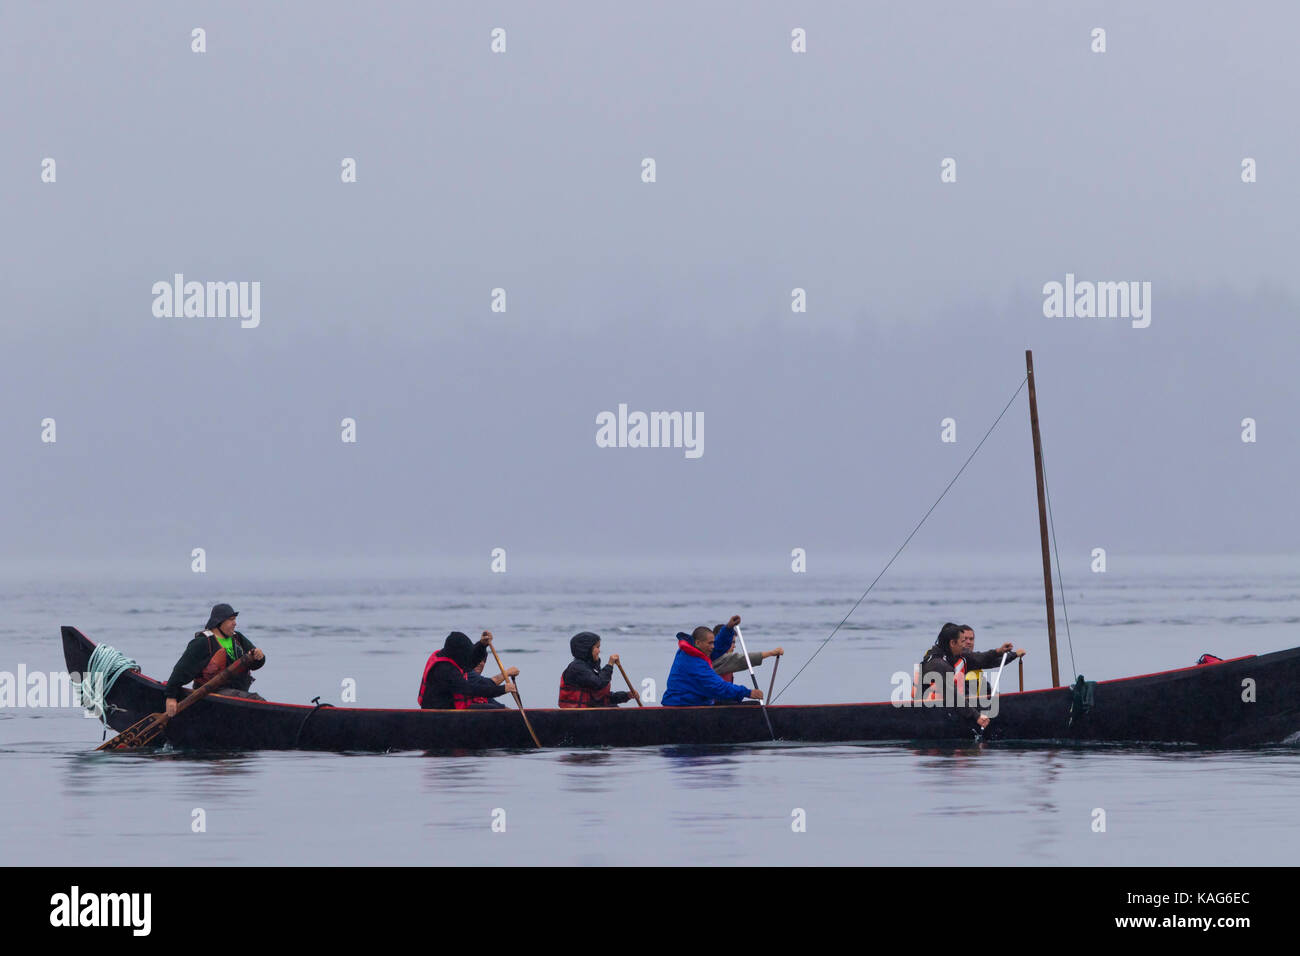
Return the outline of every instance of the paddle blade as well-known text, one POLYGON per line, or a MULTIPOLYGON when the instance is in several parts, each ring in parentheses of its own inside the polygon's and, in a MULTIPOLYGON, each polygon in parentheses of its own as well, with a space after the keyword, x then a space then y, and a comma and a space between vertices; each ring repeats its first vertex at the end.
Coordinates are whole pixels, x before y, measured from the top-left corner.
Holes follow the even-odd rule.
POLYGON ((158 737, 167 722, 166 715, 158 713, 144 718, 121 733, 97 747, 95 751, 108 751, 141 748, 149 744, 158 737))

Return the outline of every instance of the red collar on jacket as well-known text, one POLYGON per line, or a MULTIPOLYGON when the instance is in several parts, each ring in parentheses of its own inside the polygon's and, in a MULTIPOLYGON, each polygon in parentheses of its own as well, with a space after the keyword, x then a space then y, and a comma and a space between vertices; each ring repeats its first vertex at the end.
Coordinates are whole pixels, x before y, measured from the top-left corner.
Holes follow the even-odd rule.
POLYGON ((678 642, 680 650, 699 658, 711 664, 709 656, 687 641, 679 640, 678 642))

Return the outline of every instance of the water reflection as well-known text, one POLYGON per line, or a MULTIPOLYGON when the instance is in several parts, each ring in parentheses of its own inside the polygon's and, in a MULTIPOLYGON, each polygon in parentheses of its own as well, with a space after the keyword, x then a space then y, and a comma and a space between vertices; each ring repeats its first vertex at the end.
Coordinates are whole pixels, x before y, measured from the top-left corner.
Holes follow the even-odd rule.
POLYGON ((701 789, 730 788, 736 785, 737 777, 736 771, 744 753, 743 749, 712 746, 667 746, 657 751, 667 761, 669 773, 685 789, 701 789))
POLYGON ((559 755, 557 762, 560 766, 560 787, 566 791, 592 794, 607 793, 616 788, 611 785, 612 772, 615 762, 613 754, 608 751, 596 750, 594 751, 577 751, 559 755))
POLYGON ((485 774, 484 762, 492 759, 481 751, 456 750, 452 751, 426 752, 424 756, 431 758, 423 763, 421 776, 426 789, 433 792, 447 792, 472 790, 480 786, 485 774))

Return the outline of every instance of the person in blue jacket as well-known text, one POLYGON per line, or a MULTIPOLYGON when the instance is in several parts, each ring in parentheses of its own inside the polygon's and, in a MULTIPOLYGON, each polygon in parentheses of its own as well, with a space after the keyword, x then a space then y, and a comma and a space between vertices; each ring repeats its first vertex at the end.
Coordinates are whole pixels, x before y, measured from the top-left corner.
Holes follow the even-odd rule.
POLYGON ((714 671, 711 661, 715 640, 714 630, 700 625, 690 635, 678 632, 678 651, 671 668, 662 702, 664 706, 710 705, 717 703, 738 703, 748 698, 762 700, 761 690, 729 682, 714 671))

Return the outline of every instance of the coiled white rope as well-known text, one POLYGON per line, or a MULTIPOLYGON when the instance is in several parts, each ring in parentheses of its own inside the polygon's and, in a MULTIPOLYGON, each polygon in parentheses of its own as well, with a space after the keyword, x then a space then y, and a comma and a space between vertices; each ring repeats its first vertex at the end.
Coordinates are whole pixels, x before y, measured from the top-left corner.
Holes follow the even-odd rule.
POLYGON ((107 644, 101 644, 96 646, 87 664, 82 682, 73 681, 71 685, 87 713, 98 718, 107 730, 106 709, 106 697, 119 677, 131 670, 140 671, 138 663, 107 644))

